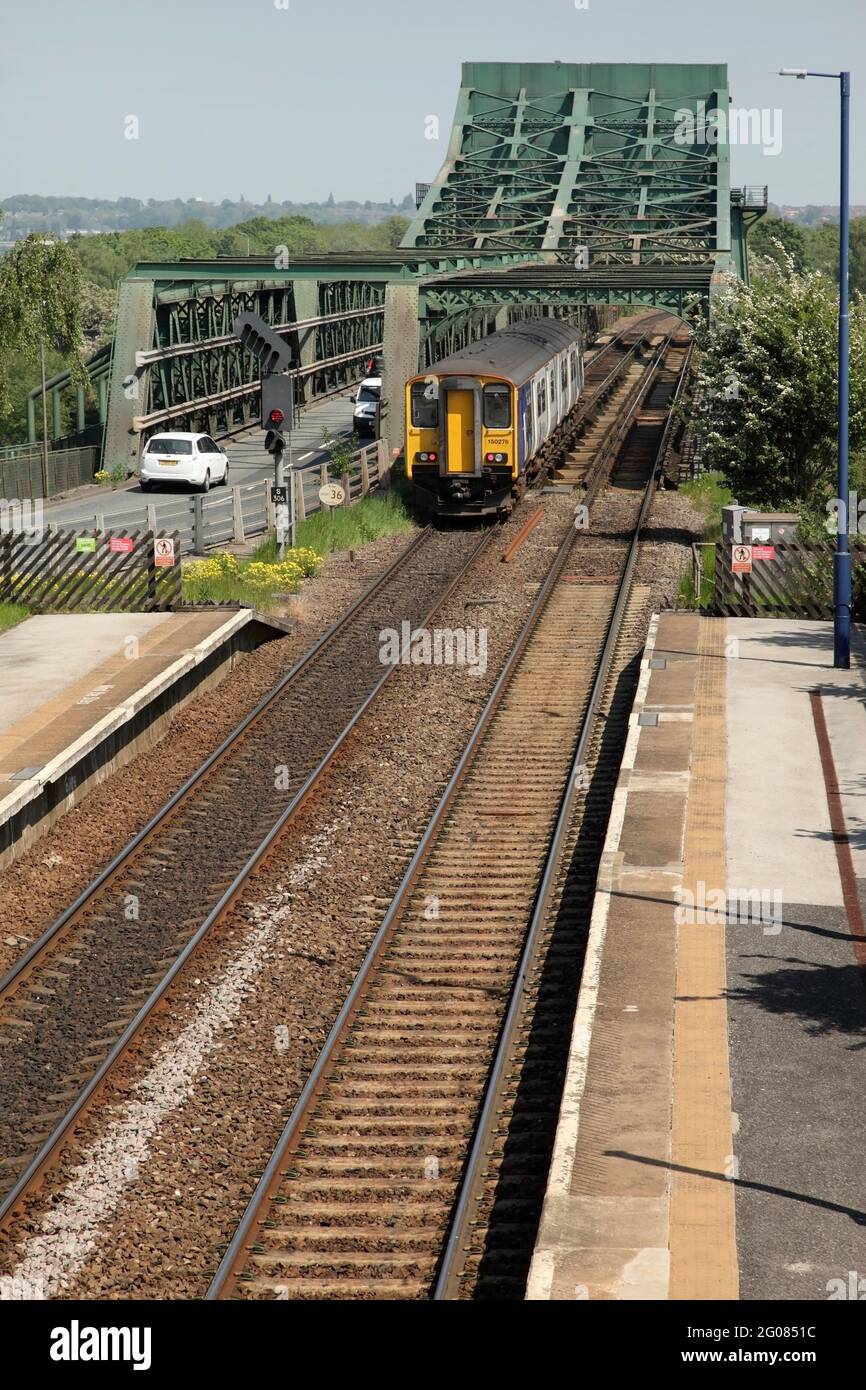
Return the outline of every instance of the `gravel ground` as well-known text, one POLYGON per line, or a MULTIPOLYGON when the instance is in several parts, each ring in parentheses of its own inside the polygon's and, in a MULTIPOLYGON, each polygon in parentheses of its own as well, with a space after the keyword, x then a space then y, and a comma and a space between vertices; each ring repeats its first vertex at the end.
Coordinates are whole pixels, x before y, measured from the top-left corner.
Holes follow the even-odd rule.
MULTIPOLYGON (((545 517, 508 567, 498 563, 499 547, 470 575, 437 622, 443 627, 486 626, 489 666, 484 676, 450 668, 406 667, 399 669, 343 753, 323 790, 314 796, 238 905, 193 960, 163 1012, 152 1019, 51 1178, 50 1199, 38 1198, 0 1251, 0 1270, 24 1277, 24 1287, 57 1297, 201 1297, 476 717, 573 513, 573 497, 544 495, 545 517)), ((405 544, 406 538, 384 539, 356 554, 330 558, 323 576, 307 584, 294 609, 299 632, 246 658, 224 683, 174 720, 170 751, 164 743, 99 789, 0 879, 0 921, 7 901, 23 898, 29 914, 20 941, 44 927, 286 668, 405 544), (232 710, 218 729, 203 702, 232 710), (166 753, 174 780, 166 783, 166 753)), ((653 608, 669 606, 701 520, 681 497, 660 493, 654 505, 637 577, 652 586, 653 608)), ((621 494, 601 498, 569 568, 574 575, 610 575, 616 570, 635 497, 621 494)), ((524 503, 502 535, 503 549, 539 498, 524 503)))
MULTIPOLYGON (((498 546, 479 576, 470 575, 439 620, 440 626, 486 625, 489 667, 483 677, 456 668, 402 667, 395 673, 328 780, 278 847, 265 872, 252 881, 242 903, 196 956, 165 1011, 153 1019, 58 1167, 51 1202, 31 1205, 0 1265, 58 1297, 201 1297, 212 1273, 470 730, 573 512, 572 498, 547 494, 544 518, 509 565, 498 564, 498 546)), ((653 585, 653 606, 664 605, 688 551, 671 534, 691 534, 682 499, 658 495, 638 577, 653 585)), ((575 554, 574 574, 612 574, 632 498, 602 498, 575 554)), ((532 498, 503 532, 503 547, 537 501, 532 498)))
POLYGON ((674 491, 660 491, 656 494, 646 526, 636 569, 636 581, 652 585, 654 612, 676 606, 680 577, 692 565, 691 544, 704 537, 705 519, 702 513, 696 511, 687 498, 674 491))
MULTIPOLYGON (((194 1097, 161 1121, 135 1182, 126 1180, 126 1157, 120 1160, 121 1188, 127 1192, 115 1250, 109 1236, 82 1286, 143 1296, 194 1296, 200 1294, 285 1119, 287 1109, 312 1061, 489 689, 573 513, 569 497, 545 497, 545 517, 508 566, 498 562, 499 547, 475 579, 472 572, 442 615, 441 626, 486 625, 489 634, 488 669, 483 677, 456 668, 400 667, 330 776, 326 790, 315 797, 244 898, 248 906, 232 914, 211 944, 198 954, 171 1006, 148 1029, 136 1077, 152 1095, 145 1079, 159 1043, 167 1043, 167 1060, 190 1056, 199 1069, 194 1097), (238 1019, 222 1027, 212 1053, 190 1040, 188 1052, 178 1040, 185 1026, 201 1016, 207 990, 223 998, 261 918, 269 924, 255 976, 255 992, 238 1019), (312 860, 308 881, 291 887, 293 873, 312 860), (208 1175, 195 1183, 196 1201, 186 1206, 191 1174, 208 1175), (189 1264, 176 1268, 178 1238, 189 1264), (180 1238, 176 1214, 184 1210, 184 1233, 180 1238), (144 1242, 128 1236, 140 1224, 144 1242)), ((65 1215, 59 1242, 90 1240, 97 1212, 106 1213, 114 1200, 104 1187, 105 1168, 117 1174, 104 1150, 89 1171, 86 1201, 65 1215), (103 1186, 91 1186, 95 1171, 102 1175, 103 1186)), ((103 1104, 82 1132, 82 1142, 113 1132, 103 1104)), ((105 1099, 127 1097, 132 1078, 121 1073, 105 1099)), ((528 505, 503 532, 503 547, 525 518, 528 505)), ((71 1178, 74 1153, 70 1148, 58 1177, 71 1178)), ((40 1257, 42 1278, 60 1252, 52 1243, 50 1259, 40 1257)), ((142 1126, 141 1100, 135 1100, 132 1124, 142 1126)))
POLYGON ((387 565, 407 546, 410 535, 376 539, 349 559, 349 551, 329 555, 319 575, 307 581, 293 604, 292 616, 300 623, 297 632, 240 657, 237 665, 215 689, 199 695, 175 716, 167 736, 95 789, 38 842, 0 874, 0 974, 4 973, 25 947, 42 932, 146 822, 256 703, 387 565))

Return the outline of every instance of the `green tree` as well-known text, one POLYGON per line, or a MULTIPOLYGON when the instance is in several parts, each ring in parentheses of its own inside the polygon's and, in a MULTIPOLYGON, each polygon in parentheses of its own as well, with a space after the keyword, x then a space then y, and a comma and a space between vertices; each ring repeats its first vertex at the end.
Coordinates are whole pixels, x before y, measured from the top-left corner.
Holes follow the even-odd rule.
POLYGON ((85 345, 81 320, 82 280, 78 259, 68 244, 31 235, 18 243, 0 264, 0 414, 9 413, 9 377, 13 362, 28 364, 34 370, 38 365, 42 345, 48 351, 53 350, 70 369, 74 380, 86 385, 87 377, 81 355, 85 345))
POLYGON ((808 264, 807 247, 807 234, 801 226, 784 218, 776 217, 766 217, 761 219, 749 234, 749 257, 761 257, 771 259, 781 265, 786 254, 791 257, 798 272, 805 270, 808 264))
MULTIPOLYGON (((839 233, 838 223, 826 223, 807 231, 807 264, 810 268, 819 270, 838 284, 839 233)), ((857 292, 866 294, 866 218, 861 217, 851 220, 849 234, 849 286, 852 293, 857 292)))
MULTIPOLYGON (((721 471, 741 502, 772 507, 791 505, 823 514, 825 499, 835 494, 837 407, 837 292, 834 283, 818 272, 797 273, 791 256, 783 256, 782 263, 768 262, 749 288, 733 278, 714 300, 712 323, 699 329, 698 395, 706 418, 708 466, 721 471)), ((857 296, 851 305, 850 446, 854 455, 866 445, 866 304, 857 296)))

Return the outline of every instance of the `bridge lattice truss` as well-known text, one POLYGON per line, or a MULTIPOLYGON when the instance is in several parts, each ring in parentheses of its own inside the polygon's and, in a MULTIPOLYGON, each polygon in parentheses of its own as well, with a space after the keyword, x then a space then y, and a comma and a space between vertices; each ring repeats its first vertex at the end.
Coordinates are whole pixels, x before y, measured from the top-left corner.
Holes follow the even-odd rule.
POLYGON ((729 198, 727 146, 704 115, 728 102, 726 90, 666 93, 650 84, 638 97, 599 88, 574 86, 536 95, 525 86, 504 96, 477 86, 461 88, 448 158, 427 193, 404 244, 418 247, 460 245, 487 251, 517 249, 551 253, 549 258, 587 265, 686 263, 709 259, 729 245, 729 198))

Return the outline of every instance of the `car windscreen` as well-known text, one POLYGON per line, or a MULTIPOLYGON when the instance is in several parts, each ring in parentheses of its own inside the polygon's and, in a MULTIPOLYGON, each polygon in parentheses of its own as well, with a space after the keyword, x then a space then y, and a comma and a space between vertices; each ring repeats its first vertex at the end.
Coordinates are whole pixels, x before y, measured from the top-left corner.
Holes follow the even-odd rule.
POLYGON ((193 441, 169 436, 162 436, 150 439, 147 452, 151 454, 158 453, 181 455, 191 455, 193 451, 193 441))
POLYGON ((362 387, 359 391, 357 399, 358 403, 365 402, 374 402, 380 400, 380 388, 362 387))

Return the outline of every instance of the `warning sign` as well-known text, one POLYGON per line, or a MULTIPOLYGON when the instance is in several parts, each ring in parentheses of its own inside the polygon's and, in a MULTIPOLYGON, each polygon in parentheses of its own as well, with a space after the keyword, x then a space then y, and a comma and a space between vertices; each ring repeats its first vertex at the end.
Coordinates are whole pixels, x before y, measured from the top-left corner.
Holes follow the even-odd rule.
POLYGON ((748 545, 736 544, 732 546, 732 573, 739 574, 751 573, 752 569, 752 547, 748 545))
POLYGON ((156 567, 171 567, 175 564, 174 542, 173 538, 159 538, 154 541, 154 547, 155 563, 156 567))
POLYGON ((78 536, 75 541, 75 549, 77 553, 94 553, 96 549, 96 541, 95 537, 78 536))
POLYGON ((116 553, 132 553, 134 546, 133 537, 111 537, 109 540, 109 551, 116 553))
POLYGON ((752 545, 752 560, 775 560, 775 546, 771 544, 767 545, 752 545))

